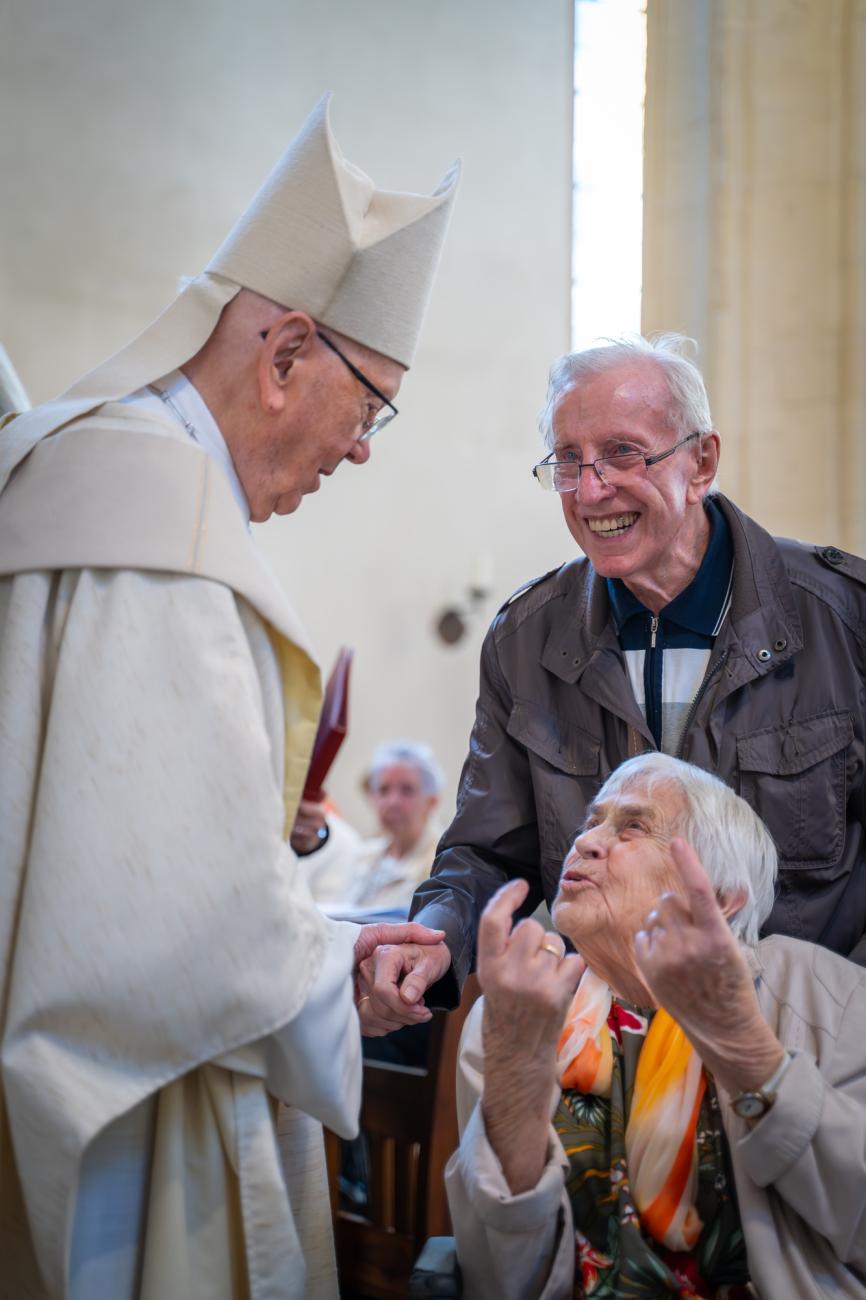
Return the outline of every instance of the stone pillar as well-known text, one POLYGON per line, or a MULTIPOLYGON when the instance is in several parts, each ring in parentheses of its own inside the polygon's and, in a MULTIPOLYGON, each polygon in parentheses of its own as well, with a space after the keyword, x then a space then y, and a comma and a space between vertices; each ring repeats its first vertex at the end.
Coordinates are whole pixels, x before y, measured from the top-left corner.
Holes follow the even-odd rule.
POLYGON ((866 16, 864 0, 648 0, 643 329, 680 329, 698 338, 715 420, 723 438, 722 487, 772 531, 840 545, 866 555, 866 16))

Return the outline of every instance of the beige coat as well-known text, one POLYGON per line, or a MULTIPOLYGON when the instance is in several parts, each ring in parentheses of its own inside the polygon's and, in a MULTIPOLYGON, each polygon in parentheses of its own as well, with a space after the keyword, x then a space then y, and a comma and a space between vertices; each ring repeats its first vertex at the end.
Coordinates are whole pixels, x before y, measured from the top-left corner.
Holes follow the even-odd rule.
POLYGON ((318 913, 285 840, 306 770, 320 701, 319 674, 284 595, 263 566, 221 472, 171 421, 108 405, 38 443, 0 490, 0 1069, 0 1299, 284 1300, 337 1295, 318 1127, 309 1114, 350 1135, 355 1128, 360 1089, 360 1042, 348 979, 355 929, 331 925, 318 913), (296 1106, 277 1115, 277 1098, 296 1106))
MULTIPOLYGON (((763 1300, 816 1300, 820 1297, 866 1298, 866 971, 820 947, 776 935, 761 942, 752 958, 762 1013, 795 1059, 782 1081, 774 1107, 751 1129, 732 1112, 728 1096, 720 1091, 723 1121, 730 1149, 752 1280, 763 1300)), ((483 1085, 481 1022, 483 1000, 479 1000, 466 1022, 458 1072, 461 1145, 449 1163, 446 1178, 467 1300, 570 1300, 573 1286, 574 1246, 571 1207, 563 1182, 568 1161, 552 1127, 548 1163, 535 1190, 512 1197, 485 1134, 479 1101, 483 1085)))

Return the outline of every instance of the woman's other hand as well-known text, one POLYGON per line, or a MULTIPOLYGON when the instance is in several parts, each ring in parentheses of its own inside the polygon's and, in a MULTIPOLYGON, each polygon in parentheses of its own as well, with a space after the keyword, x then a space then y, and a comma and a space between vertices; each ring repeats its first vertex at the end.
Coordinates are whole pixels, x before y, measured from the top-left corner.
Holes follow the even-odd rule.
POLYGON ((684 1030, 710 1073, 732 1095, 759 1087, 770 1078, 784 1056, 784 1049, 761 1014, 750 971, 739 944, 727 923, 724 907, 733 912, 742 900, 718 899, 697 855, 685 841, 676 837, 671 843, 671 853, 681 878, 683 892, 663 894, 635 938, 635 954, 640 971, 657 1004, 664 1007, 684 1030))

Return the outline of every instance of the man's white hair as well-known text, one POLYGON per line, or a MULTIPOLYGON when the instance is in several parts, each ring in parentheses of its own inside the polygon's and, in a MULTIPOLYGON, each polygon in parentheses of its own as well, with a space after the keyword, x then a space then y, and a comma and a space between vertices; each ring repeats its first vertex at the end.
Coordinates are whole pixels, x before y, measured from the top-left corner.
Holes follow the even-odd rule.
POLYGON ((708 397, 702 376, 696 365, 686 354, 688 349, 697 348, 694 339, 669 331, 646 338, 638 334, 614 338, 599 346, 563 355, 554 362, 550 371, 546 404, 539 416, 539 426, 547 448, 552 449, 554 440, 553 421, 556 405, 565 394, 594 377, 611 369, 638 361, 651 361, 657 366, 667 384, 670 400, 669 412, 672 428, 679 438, 693 432, 709 432, 713 427, 708 397))
POLYGON ((445 784, 445 777, 430 747, 420 742, 408 741, 396 741, 382 744, 374 751, 371 763, 369 777, 371 789, 375 789, 378 775, 384 768, 397 764, 405 764, 413 766, 420 774, 424 794, 440 794, 445 784))
POLYGON ((732 930, 743 944, 756 946, 760 928, 769 915, 774 902, 778 860, 776 848, 768 829, 750 806, 720 779, 702 769, 662 753, 652 752, 629 759, 613 772, 595 798, 599 801, 639 786, 650 798, 663 787, 673 787, 681 793, 685 803, 685 813, 676 825, 676 832, 689 842, 699 857, 717 894, 729 893, 743 887, 749 895, 740 910, 729 920, 732 930))

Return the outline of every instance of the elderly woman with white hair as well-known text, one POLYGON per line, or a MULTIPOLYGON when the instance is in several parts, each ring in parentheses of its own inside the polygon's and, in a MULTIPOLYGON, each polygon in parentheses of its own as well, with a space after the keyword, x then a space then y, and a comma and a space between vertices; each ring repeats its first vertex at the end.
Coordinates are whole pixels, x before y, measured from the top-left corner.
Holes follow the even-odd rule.
POLYGON ((446 1174, 465 1294, 475 1300, 557 1300, 568 1297, 755 1296, 770 1300, 829 1296, 866 1297, 866 970, 814 945, 778 935, 758 942, 759 927, 773 904, 777 856, 768 832, 746 803, 714 776, 662 754, 648 754, 625 762, 603 785, 566 860, 553 910, 555 925, 581 955, 563 955, 558 939, 529 919, 511 925, 528 887, 520 880, 505 885, 487 907, 479 930, 478 973, 485 994, 467 1020, 458 1079, 462 1139, 446 1174))

